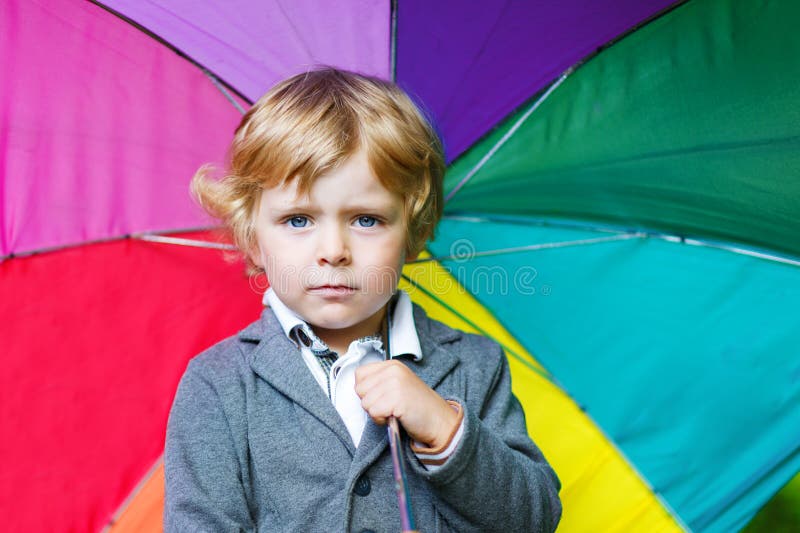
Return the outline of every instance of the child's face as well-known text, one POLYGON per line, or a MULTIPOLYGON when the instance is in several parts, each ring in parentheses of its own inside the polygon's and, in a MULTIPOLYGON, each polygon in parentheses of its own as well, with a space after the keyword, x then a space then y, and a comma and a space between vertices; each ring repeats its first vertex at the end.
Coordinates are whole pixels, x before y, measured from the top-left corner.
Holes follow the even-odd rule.
POLYGON ((274 291, 286 305, 311 325, 321 338, 329 342, 326 337, 354 339, 380 331, 384 307, 396 289, 400 271, 405 261, 406 229, 403 198, 385 188, 373 174, 363 151, 359 151, 336 169, 319 177, 313 184, 308 196, 297 194, 297 181, 263 190, 256 219, 260 256, 255 259, 264 269, 274 291))

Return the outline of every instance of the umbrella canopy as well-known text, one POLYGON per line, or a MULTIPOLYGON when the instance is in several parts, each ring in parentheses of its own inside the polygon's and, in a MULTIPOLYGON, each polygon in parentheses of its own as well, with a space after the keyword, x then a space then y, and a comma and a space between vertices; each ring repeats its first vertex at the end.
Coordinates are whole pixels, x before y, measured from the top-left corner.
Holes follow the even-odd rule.
POLYGON ((226 147, 243 109, 276 81, 322 63, 397 80, 428 112, 444 138, 448 159, 445 217, 426 257, 406 268, 402 286, 437 319, 497 338, 510 356, 515 393, 523 400, 531 433, 562 479, 563 530, 671 530, 726 531, 741 527, 800 467, 800 317, 790 309, 800 295, 800 149, 799 38, 791 25, 800 13, 796 4, 711 0, 580 0, 491 3, 400 1, 283 2, 163 0, 157 3, 116 0, 101 2, 12 0, 0 6, 0 107, 0 296, 4 369, 0 379, 4 463, 0 493, 0 517, 13 531, 141 529, 160 522, 160 462, 167 412, 188 358, 257 317, 261 282, 244 277, 242 265, 222 262, 219 251, 173 243, 222 240, 187 194, 190 175, 204 162, 224 163, 226 147), (177 232, 182 240, 165 245, 151 236, 177 232))

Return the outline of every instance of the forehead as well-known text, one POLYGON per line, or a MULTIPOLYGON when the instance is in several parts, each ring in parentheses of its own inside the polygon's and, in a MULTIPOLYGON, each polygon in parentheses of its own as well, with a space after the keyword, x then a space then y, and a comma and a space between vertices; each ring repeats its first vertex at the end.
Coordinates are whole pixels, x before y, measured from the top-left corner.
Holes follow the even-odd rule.
POLYGON ((331 170, 322 174, 314 179, 306 191, 301 190, 299 179, 295 177, 280 184, 264 189, 261 202, 278 207, 290 205, 294 206, 309 205, 331 206, 366 205, 389 208, 399 206, 403 203, 401 195, 387 189, 375 174, 370 165, 365 151, 360 150, 331 170))

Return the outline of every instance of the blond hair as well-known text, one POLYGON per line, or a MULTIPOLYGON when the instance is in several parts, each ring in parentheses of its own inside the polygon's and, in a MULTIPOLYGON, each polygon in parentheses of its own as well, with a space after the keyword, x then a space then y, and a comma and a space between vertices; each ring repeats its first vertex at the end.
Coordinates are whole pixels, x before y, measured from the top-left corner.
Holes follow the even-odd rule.
POLYGON ((230 149, 229 171, 220 181, 212 180, 210 167, 202 167, 191 180, 191 191, 204 209, 223 222, 230 231, 239 250, 243 252, 251 273, 259 270, 252 258, 257 249, 255 226, 255 214, 262 189, 285 184, 297 178, 299 193, 307 193, 317 178, 333 169, 361 149, 365 149, 371 169, 386 189, 404 197, 407 232, 407 253, 413 256, 422 250, 427 239, 431 238, 442 211, 442 183, 445 166, 441 142, 431 125, 407 95, 394 84, 380 79, 331 68, 321 68, 281 81, 256 102, 244 116, 236 131, 230 149))

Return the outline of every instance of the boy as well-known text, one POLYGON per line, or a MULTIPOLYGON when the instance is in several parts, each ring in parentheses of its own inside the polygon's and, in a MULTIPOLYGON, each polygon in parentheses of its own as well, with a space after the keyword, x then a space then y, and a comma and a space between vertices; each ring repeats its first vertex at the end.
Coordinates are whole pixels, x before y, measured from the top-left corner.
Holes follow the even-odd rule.
POLYGON ((291 78, 271 89, 244 117, 232 144, 230 174, 218 182, 207 179, 201 169, 192 186, 202 205, 228 225, 253 272, 264 272, 270 282, 261 319, 193 359, 182 379, 170 414, 165 453, 166 496, 165 527, 167 531, 400 531, 400 519, 384 425, 389 417, 394 416, 405 431, 407 484, 417 527, 420 531, 553 531, 561 515, 557 478, 527 434, 521 407, 511 393, 507 363, 499 346, 488 339, 456 331, 428 318, 397 286, 402 265, 421 251, 441 215, 444 162, 438 137, 406 95, 389 82, 332 69, 321 69, 291 78), (383 341, 388 339, 391 359, 384 362, 383 341))

